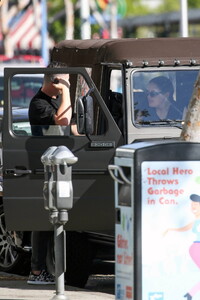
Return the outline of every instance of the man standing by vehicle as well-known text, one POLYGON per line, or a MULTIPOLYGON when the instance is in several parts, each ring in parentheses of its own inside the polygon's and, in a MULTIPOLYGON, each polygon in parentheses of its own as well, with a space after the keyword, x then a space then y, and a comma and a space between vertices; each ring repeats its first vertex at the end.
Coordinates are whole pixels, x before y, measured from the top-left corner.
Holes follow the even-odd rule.
MULTIPOLYGON (((50 125, 57 127, 64 126, 69 126, 71 121, 72 112, 69 88, 70 87, 69 80, 69 74, 45 74, 43 84, 41 88, 33 98, 30 103, 29 110, 29 120, 31 125, 32 133, 35 136, 45 135, 48 130, 50 125)), ((31 268, 31 272, 28 279, 28 284, 55 284, 55 277, 47 271, 46 260, 48 245, 53 232, 35 231, 32 234, 32 247, 31 268)), ((55 68, 64 67, 62 64, 52 62, 47 68, 55 68)))
MULTIPOLYGON (((32 134, 37 136, 45 134, 44 129, 48 129, 50 125, 55 125, 67 126, 70 124, 72 113, 71 103, 69 91, 70 84, 69 83, 69 74, 44 74, 44 82, 42 87, 34 97, 31 101, 29 109, 29 119, 31 126, 32 130, 32 134)), ((60 64, 52 62, 47 68, 53 68, 61 66, 60 64)))

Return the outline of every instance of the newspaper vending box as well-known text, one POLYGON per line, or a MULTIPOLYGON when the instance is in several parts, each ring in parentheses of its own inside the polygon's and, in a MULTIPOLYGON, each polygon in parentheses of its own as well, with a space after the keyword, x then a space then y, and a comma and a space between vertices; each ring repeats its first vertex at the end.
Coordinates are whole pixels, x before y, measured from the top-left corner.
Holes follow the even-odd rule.
POLYGON ((115 272, 116 277, 115 284, 115 300, 176 300, 180 299, 187 300, 200 300, 200 144, 174 141, 157 142, 141 142, 117 148, 113 165, 109 165, 110 174, 115 180, 115 206, 116 210, 115 241, 115 257, 116 261, 115 272))

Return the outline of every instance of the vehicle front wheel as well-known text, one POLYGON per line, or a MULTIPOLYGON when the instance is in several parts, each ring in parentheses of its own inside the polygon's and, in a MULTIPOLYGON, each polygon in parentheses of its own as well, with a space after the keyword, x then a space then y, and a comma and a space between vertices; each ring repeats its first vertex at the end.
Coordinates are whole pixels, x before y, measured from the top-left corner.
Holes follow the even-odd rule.
POLYGON ((16 244, 17 239, 19 240, 18 241, 23 239, 23 232, 8 231, 6 227, 3 206, 1 203, 0 208, 0 271, 21 275, 26 275, 29 273, 30 269, 30 253, 26 252, 21 249, 16 244))

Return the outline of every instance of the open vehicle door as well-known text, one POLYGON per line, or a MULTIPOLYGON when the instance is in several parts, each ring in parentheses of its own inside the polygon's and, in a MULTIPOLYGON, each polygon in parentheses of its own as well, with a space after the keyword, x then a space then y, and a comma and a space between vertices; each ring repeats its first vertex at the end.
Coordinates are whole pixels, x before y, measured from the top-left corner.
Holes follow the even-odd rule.
POLYGON ((88 73, 85 68, 64 68, 56 69, 56 73, 69 73, 71 78, 76 81, 73 103, 74 103, 74 109, 79 113, 78 120, 78 127, 82 129, 81 134, 73 132, 72 128, 66 133, 62 129, 62 135, 57 135, 56 130, 46 132, 43 136, 32 136, 28 116, 28 107, 24 108, 25 112, 21 113, 20 109, 14 108, 12 104, 12 80, 18 73, 27 75, 38 74, 53 73, 53 71, 45 68, 22 69, 16 68, 6 68, 4 74, 4 86, 5 90, 3 128, 2 140, 3 148, 3 200, 6 223, 8 230, 47 230, 51 229, 48 212, 44 208, 43 192, 44 174, 43 165, 41 162, 41 157, 48 147, 53 146, 66 145, 78 158, 78 162, 73 166, 72 179, 73 177, 74 200, 73 207, 69 214, 69 221, 66 229, 75 230, 105 231, 114 229, 114 211, 113 188, 109 188, 113 183, 108 173, 107 167, 111 161, 114 155, 115 148, 122 144, 123 139, 121 133, 88 73), (93 108, 90 112, 93 124, 90 124, 84 115, 85 121, 81 123, 81 106, 83 102, 79 101, 86 95, 90 90, 89 100, 85 106, 83 105, 83 113, 87 114, 87 105, 91 108, 90 103, 93 103, 93 108), (79 85, 78 82, 84 82, 84 84, 79 85))

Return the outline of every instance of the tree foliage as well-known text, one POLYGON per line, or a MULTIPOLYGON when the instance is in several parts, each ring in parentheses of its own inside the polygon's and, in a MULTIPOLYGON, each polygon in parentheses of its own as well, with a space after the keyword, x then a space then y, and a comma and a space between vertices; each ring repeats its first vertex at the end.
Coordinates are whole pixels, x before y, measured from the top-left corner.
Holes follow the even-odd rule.
MULTIPOLYGON (((145 15, 149 13, 163 13, 167 12, 176 11, 180 10, 180 0, 176 1, 172 0, 162 0, 160 5, 156 8, 147 7, 147 6, 143 4, 142 0, 126 0, 127 4, 127 16, 135 15, 145 15)), ((200 0, 188 0, 188 8, 200 8, 200 0)))
MULTIPOLYGON (((60 13, 65 10, 64 4, 65 6, 64 0, 47 0, 48 5, 47 10, 48 8, 49 24, 48 29, 50 34, 56 42, 65 39, 65 15, 60 13), (58 17, 52 23, 51 20, 57 15, 58 17)), ((180 1, 168 0, 162 0, 160 5, 155 9, 144 5, 142 0, 125 0, 127 8, 126 10, 126 14, 124 17, 128 16, 132 16, 145 15, 153 13, 161 13, 180 10, 180 1)), ((75 9, 75 38, 80 38, 80 19, 79 8, 78 4, 79 0, 70 0, 73 2, 75 9)), ((200 0, 188 0, 188 8, 200 8, 200 0)), ((98 24, 92 26, 92 32, 96 30, 93 28, 99 28, 98 24)))
MULTIPOLYGON (((66 22, 65 11, 65 0, 46 0, 47 4, 48 22, 48 30, 51 37, 57 42, 61 40, 65 39, 66 31, 65 20, 66 22)), ((172 0, 162 0, 160 5, 155 9, 143 4, 145 3, 141 0, 123 0, 126 1, 126 14, 124 17, 136 16, 141 15, 145 15, 153 13, 161 13, 180 10, 180 0, 176 1, 172 0)), ((80 38, 80 19, 79 4, 79 0, 71 0, 74 6, 75 12, 75 23, 74 38, 80 38)), ((188 8, 200 8, 200 0, 188 0, 188 8)), ((18 0, 6 0, 9 1, 9 6, 13 5, 17 6, 18 0)), ((92 26, 92 32, 97 31, 100 25, 96 24, 92 26)))
POLYGON ((200 8, 200 0, 188 0, 188 7, 191 8, 200 8))
POLYGON ((127 6, 127 11, 126 16, 137 15, 144 15, 149 13, 150 11, 150 9, 144 5, 143 5, 141 0, 126 0, 127 6))
POLYGON ((163 13, 167 12, 176 11, 180 10, 180 1, 168 0, 163 0, 161 4, 160 4, 156 10, 157 13, 163 13))
POLYGON ((65 33, 65 19, 64 17, 60 17, 60 18, 54 20, 55 16, 59 14, 60 12, 64 10, 64 0, 55 0, 57 1, 52 0, 48 0, 47 8, 48 14, 48 29, 49 33, 53 38, 55 41, 56 42, 60 40, 64 39, 65 33))
MULTIPOLYGON (((169 0, 163 0, 161 6, 160 4, 156 11, 160 13, 173 11, 177 11, 180 10, 180 0, 179 1, 169 0)), ((188 9, 193 8, 200 8, 200 0, 188 0, 188 9)))

